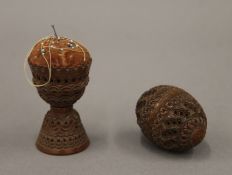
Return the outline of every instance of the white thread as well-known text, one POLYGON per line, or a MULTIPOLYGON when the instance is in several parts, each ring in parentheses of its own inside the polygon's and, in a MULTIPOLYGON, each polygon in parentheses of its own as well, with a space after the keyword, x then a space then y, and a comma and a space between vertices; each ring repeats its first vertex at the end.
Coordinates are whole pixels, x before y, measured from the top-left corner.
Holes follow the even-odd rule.
MULTIPOLYGON (((29 56, 32 51, 34 47, 32 47, 30 51, 28 53, 24 62, 24 71, 25 77, 29 84, 34 87, 41 87, 46 85, 50 82, 51 78, 51 55, 50 46, 49 49, 49 58, 50 56, 49 61, 50 59, 49 63, 46 58, 42 53, 42 55, 47 65, 49 72, 49 76, 48 81, 43 84, 35 84, 32 82, 31 81, 28 77, 27 75, 26 68, 27 62, 29 58, 29 56), (50 66, 49 64, 50 62, 50 66)), ((48 36, 47 38, 43 38, 38 42, 42 42, 41 41, 49 38, 48 36)), ((49 42, 49 47, 50 45, 50 40, 49 42)), ((42 44, 41 47, 42 49, 42 44)))
POLYGON ((77 43, 77 47, 81 47, 79 48, 81 49, 83 53, 84 61, 86 61, 86 55, 84 49, 78 44, 77 43))
MULTIPOLYGON (((35 84, 32 82, 31 81, 28 77, 26 70, 27 63, 30 55, 34 47, 32 47, 30 51, 28 53, 24 62, 24 71, 25 77, 29 84, 34 87, 41 87, 46 85, 50 83, 51 78, 52 74, 51 59, 52 55, 51 55, 51 44, 55 42, 50 40, 54 37, 51 36, 51 37, 42 38, 42 39, 38 41, 38 43, 44 40, 49 39, 49 45, 47 46, 43 46, 43 43, 41 43, 41 50, 48 47, 49 49, 48 48, 49 56, 49 63, 48 61, 44 55, 43 53, 42 56, 45 61, 46 62, 49 73, 49 76, 48 81, 43 84, 35 84)), ((85 62, 86 60, 86 55, 84 50, 80 45, 79 43, 75 42, 77 45, 81 50, 83 54, 84 60, 85 62)), ((70 50, 73 51, 73 49, 65 48, 60 48, 52 47, 54 49, 70 50)), ((72 39, 71 41, 73 42, 72 39)))
MULTIPOLYGON (((86 54, 83 48, 83 47, 80 46, 80 43, 76 42, 75 43, 77 44, 77 48, 78 46, 81 50, 83 54, 83 58, 85 62, 86 60, 86 54)), ((59 48, 52 46, 51 47, 54 49, 60 50, 58 49, 63 50, 68 50, 73 51, 73 49, 67 48, 59 48)), ((49 47, 49 46, 45 46, 42 48, 46 48, 49 47)), ((73 42, 72 39, 71 41, 73 42)))

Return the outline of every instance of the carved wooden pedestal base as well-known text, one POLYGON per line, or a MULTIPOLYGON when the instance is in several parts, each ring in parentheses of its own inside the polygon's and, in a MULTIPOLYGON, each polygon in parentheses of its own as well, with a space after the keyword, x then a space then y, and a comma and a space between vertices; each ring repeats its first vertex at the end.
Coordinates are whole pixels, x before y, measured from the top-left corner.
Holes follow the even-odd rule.
POLYGON ((81 151, 88 147, 89 143, 89 140, 84 128, 81 122, 78 112, 71 107, 73 106, 64 108, 59 108, 51 107, 51 108, 47 113, 44 119, 40 133, 37 140, 36 145, 39 150, 48 154, 60 155, 64 155, 76 153, 81 151))

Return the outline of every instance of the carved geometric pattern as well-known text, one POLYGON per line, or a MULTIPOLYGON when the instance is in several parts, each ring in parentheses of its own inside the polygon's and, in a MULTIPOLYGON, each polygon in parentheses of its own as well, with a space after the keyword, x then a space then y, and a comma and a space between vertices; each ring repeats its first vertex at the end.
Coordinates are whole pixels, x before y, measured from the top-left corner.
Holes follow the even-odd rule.
MULTIPOLYGON (((91 60, 90 60, 84 64, 77 67, 71 68, 52 68, 51 72, 52 71, 49 83, 44 86, 37 87, 38 92, 41 98, 51 105, 51 110, 47 112, 36 144, 39 150, 49 154, 62 155, 70 154, 79 152, 85 149, 89 144, 89 140, 83 127, 78 113, 73 108, 73 104, 79 99, 80 99, 84 92, 89 80, 89 69, 91 64, 91 60)), ((32 71, 33 77, 33 83, 39 85, 48 82, 48 68, 40 66, 30 65, 32 71)))
POLYGON ((206 131, 207 124, 207 120, 204 112, 202 108, 198 102, 189 94, 183 90, 179 88, 171 86, 158 86, 151 89, 143 94, 138 101, 136 106, 137 122, 145 136, 151 141, 157 145, 167 150, 180 151, 188 150, 201 142, 205 135, 206 131))
POLYGON ((69 111, 61 112, 55 112, 52 108, 46 115, 42 126, 40 134, 37 141, 37 144, 41 145, 47 148, 54 149, 52 148, 62 149, 80 147, 80 145, 85 144, 88 142, 88 138, 82 125, 79 115, 76 110, 70 109, 69 111))
POLYGON ((51 83, 47 85, 42 87, 38 87, 37 89, 40 96, 40 97, 53 106, 60 107, 69 106, 76 102, 83 94, 86 86, 87 86, 89 79, 89 77, 85 77, 87 78, 83 81, 78 82, 74 83, 63 84, 55 85, 51 83))

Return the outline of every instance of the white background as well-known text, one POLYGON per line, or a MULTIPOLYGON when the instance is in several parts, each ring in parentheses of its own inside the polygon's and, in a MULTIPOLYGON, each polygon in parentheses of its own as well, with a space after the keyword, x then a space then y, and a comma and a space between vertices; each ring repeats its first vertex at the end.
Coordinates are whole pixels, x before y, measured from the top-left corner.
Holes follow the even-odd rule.
POLYGON ((0 7, 0 116, 0 175, 7 175, 105 175, 146 175, 161 174, 184 175, 189 174, 230 175, 232 170, 232 138, 231 131, 232 113, 231 109, 232 99, 232 84, 231 80, 232 70, 232 0, 118 0, 112 1, 108 0, 54 1, 41 0, 33 1, 19 0, 21 1, 0 0, 0 7), (81 42, 89 49, 93 59, 90 75, 90 82, 83 97, 75 105, 81 116, 83 122, 91 141, 90 147, 82 153, 69 156, 52 156, 39 152, 34 146, 43 118, 49 107, 38 95, 35 88, 28 85, 23 75, 23 63, 27 53, 36 41, 45 36, 52 34, 51 24, 55 24, 59 35, 68 37, 81 42), (208 118, 208 127, 206 137, 202 143, 191 151, 184 154, 173 154, 158 149, 148 142, 142 136, 139 128, 136 123, 135 106, 140 95, 146 90, 159 84, 170 84, 183 88, 194 96, 204 108, 208 118))

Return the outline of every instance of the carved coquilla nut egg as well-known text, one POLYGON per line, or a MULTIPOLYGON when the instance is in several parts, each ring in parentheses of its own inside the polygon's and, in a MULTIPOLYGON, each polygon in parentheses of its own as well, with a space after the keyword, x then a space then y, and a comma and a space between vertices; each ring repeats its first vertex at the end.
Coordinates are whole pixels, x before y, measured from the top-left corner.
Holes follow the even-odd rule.
POLYGON ((198 102, 188 93, 182 89, 172 86, 162 85, 153 88, 149 90, 142 94, 137 103, 136 108, 137 122, 141 129, 144 135, 152 142, 156 145, 164 149, 174 151, 184 151, 188 150, 192 148, 201 142, 206 134, 207 122, 206 116, 202 108, 198 102))

